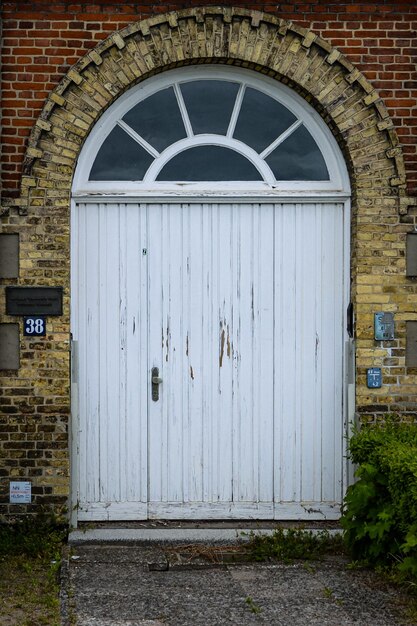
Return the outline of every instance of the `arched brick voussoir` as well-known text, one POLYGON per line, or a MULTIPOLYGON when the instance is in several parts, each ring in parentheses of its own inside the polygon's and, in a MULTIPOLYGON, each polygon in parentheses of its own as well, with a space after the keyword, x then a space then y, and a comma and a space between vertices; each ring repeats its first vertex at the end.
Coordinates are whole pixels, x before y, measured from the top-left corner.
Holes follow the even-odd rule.
POLYGON ((136 83, 167 68, 194 63, 208 63, 217 62, 249 67, 287 83, 315 106, 332 130, 344 151, 351 173, 353 186, 365 184, 364 175, 372 186, 376 180, 387 195, 399 197, 398 210, 406 213, 405 190, 405 170, 402 153, 396 133, 385 106, 370 82, 337 50, 310 30, 265 13, 233 7, 201 7, 164 14, 130 25, 101 42, 74 65, 49 97, 31 134, 24 164, 21 206, 30 208, 30 188, 50 185, 53 180, 60 180, 62 192, 70 192, 71 179, 82 144, 103 111, 118 97, 136 83))

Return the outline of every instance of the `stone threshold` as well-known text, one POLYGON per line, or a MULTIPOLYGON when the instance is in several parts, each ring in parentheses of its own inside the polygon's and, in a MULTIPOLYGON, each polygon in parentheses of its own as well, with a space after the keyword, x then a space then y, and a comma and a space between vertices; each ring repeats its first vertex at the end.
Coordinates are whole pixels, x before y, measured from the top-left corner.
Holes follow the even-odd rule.
POLYGON ((271 536, 276 528, 298 529, 316 534, 326 530, 332 537, 342 533, 340 526, 333 525, 305 524, 273 524, 273 526, 258 523, 244 526, 236 524, 228 527, 215 527, 211 524, 202 525, 198 527, 178 527, 168 524, 164 527, 132 527, 128 528, 114 525, 103 527, 93 526, 81 527, 69 533, 69 545, 106 543, 129 544, 170 543, 226 543, 231 544, 248 542, 253 535, 271 536))

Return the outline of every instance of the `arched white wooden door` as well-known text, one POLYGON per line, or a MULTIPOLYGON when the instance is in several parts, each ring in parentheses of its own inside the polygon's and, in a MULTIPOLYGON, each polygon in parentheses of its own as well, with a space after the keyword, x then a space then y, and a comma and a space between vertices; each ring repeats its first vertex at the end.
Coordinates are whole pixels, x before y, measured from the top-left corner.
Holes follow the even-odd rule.
POLYGON ((125 99, 104 118, 88 144, 77 175, 72 216, 72 332, 77 351, 74 386, 74 405, 77 409, 75 485, 79 520, 111 519, 182 518, 208 519, 225 518, 303 519, 338 517, 343 490, 344 374, 345 313, 348 291, 348 210, 339 153, 315 115, 288 92, 243 72, 205 68, 198 71, 168 73, 125 99), (254 115, 262 104, 261 126, 254 115), (119 197, 123 188, 129 197, 119 197))

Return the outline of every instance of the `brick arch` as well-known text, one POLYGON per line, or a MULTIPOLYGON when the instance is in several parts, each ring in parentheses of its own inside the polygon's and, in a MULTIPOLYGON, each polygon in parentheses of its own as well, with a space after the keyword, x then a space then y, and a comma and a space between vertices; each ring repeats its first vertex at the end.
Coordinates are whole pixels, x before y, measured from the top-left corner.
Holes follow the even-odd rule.
POLYGON ((374 189, 376 194, 396 200, 397 209, 401 214, 407 211, 405 170, 402 153, 394 127, 386 108, 371 84, 340 52, 309 30, 269 14, 237 8, 208 7, 188 9, 162 15, 132 24, 103 41, 74 65, 49 97, 31 134, 24 162, 22 181, 21 211, 25 212, 32 205, 39 206, 39 195, 44 196, 46 205, 52 205, 55 200, 67 201, 76 162, 85 138, 104 110, 131 86, 165 69, 196 63, 228 63, 251 68, 280 80, 294 88, 319 111, 336 137, 344 153, 351 175, 353 196, 359 212, 364 191, 374 189))

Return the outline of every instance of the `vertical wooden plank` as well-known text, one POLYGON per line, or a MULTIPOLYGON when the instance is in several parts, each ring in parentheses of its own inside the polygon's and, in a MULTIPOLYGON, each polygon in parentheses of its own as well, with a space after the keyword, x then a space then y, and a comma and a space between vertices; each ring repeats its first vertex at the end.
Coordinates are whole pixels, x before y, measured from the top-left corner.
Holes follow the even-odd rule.
POLYGON ((188 489, 191 500, 196 501, 203 501, 203 390, 204 386, 203 373, 203 340, 205 316, 202 305, 203 301, 202 295, 203 281, 203 249, 206 244, 202 228, 202 205, 191 205, 188 213, 189 219, 189 272, 188 276, 189 300, 189 335, 188 346, 190 370, 185 375, 189 390, 189 428, 190 440, 188 489))
POLYGON ((273 393, 273 485, 274 517, 277 516, 283 496, 282 481, 285 477, 284 464, 286 460, 283 455, 284 432, 283 387, 283 326, 284 322, 283 299, 282 295, 285 288, 283 280, 283 269, 282 264, 284 256, 283 243, 283 208, 281 204, 275 203, 273 207, 273 241, 274 253, 272 258, 273 274, 273 288, 272 292, 273 302, 273 374, 274 378, 273 393))
MULTIPOLYGON (((150 203, 147 207, 148 249, 148 310, 147 314, 149 342, 148 385, 148 393, 151 398, 151 388, 150 379, 152 367, 158 367, 162 378, 165 374, 163 367, 163 356, 166 343, 166 335, 163 286, 163 252, 165 244, 164 238, 166 234, 163 229, 161 205, 150 203)), ((169 381, 164 379, 164 389, 160 391, 160 398, 158 402, 149 401, 149 447, 148 451, 149 459, 149 501, 154 502, 161 502, 166 496, 164 489, 164 482, 166 478, 166 470, 163 476, 162 460, 166 460, 166 424, 164 414, 164 404, 166 395, 169 391, 169 381)))
MULTIPOLYGON (((242 424, 243 419, 241 391, 240 385, 242 373, 242 362, 248 363, 249 359, 245 353, 251 349, 251 342, 248 347, 244 344, 241 334, 242 329, 241 324, 242 311, 241 294, 241 212, 238 205, 232 203, 230 207, 231 213, 231 252, 230 289, 226 296, 226 305, 230 322, 225 327, 223 355, 223 366, 231 370, 231 410, 232 464, 232 499, 236 504, 241 500, 240 469, 240 447, 242 443, 242 424), (230 346, 238 348, 238 356, 234 364, 230 362, 230 346)), ((250 464, 251 460, 249 456, 246 463, 250 464)))
POLYGON ((296 374, 298 366, 298 335, 299 321, 296 317, 297 280, 296 209, 294 203, 276 206, 275 217, 275 333, 274 345, 276 382, 275 389, 274 410, 279 422, 275 429, 275 450, 279 452, 279 461, 275 456, 275 502, 291 502, 297 499, 298 472, 296 456, 297 430, 297 379, 296 374))
POLYGON ((126 384, 126 424, 123 445, 125 451, 122 468, 125 479, 125 497, 128 502, 147 502, 147 395, 147 366, 146 281, 147 272, 146 229, 146 207, 132 204, 125 206, 126 214, 125 244, 126 256, 126 384))
POLYGON ((190 236, 190 221, 189 214, 192 207, 190 205, 182 204, 181 247, 181 254, 179 258, 179 262, 181 266, 181 298, 182 338, 183 368, 181 382, 181 387, 177 392, 181 394, 182 402, 182 430, 183 446, 181 458, 182 462, 182 485, 184 502, 189 502, 192 498, 190 491, 189 478, 190 450, 191 441, 190 418, 190 412, 189 408, 190 400, 190 393, 189 376, 191 371, 190 356, 190 297, 191 297, 189 284, 190 268, 189 248, 190 236))
MULTIPOLYGON (((267 503, 272 503, 274 499, 274 462, 279 465, 279 457, 275 459, 274 438, 274 423, 275 419, 274 392, 275 377, 274 362, 274 291, 276 284, 274 268, 274 222, 276 207, 270 204, 256 205, 254 216, 253 238, 254 254, 253 293, 251 307, 254 326, 253 331, 254 337, 253 370, 254 381, 253 388, 254 397, 253 438, 256 443, 254 450, 254 468, 258 485, 256 491, 259 501, 267 503)), ((273 512, 271 507, 271 518, 273 512)))
POLYGON ((106 215, 106 222, 103 226, 105 231, 100 238, 100 267, 104 270, 104 275, 100 280, 100 297, 101 301, 100 312, 100 332, 104 332, 105 341, 100 341, 101 353, 100 382, 100 406, 103 428, 100 434, 101 445, 100 466, 100 479, 103 493, 107 495, 104 501, 117 502, 119 498, 120 484, 120 424, 119 403, 121 374, 120 369, 120 276, 119 272, 120 258, 120 205, 103 205, 106 215))
POLYGON ((323 406, 322 441, 323 449, 321 469, 322 479, 322 498, 326 501, 340 501, 341 494, 343 423, 342 389, 343 371, 343 346, 344 334, 343 321, 344 317, 342 288, 343 284, 343 207, 339 204, 322 206, 324 227, 323 232, 322 280, 324 285, 322 318, 325 331, 323 338, 323 375, 322 390, 323 406), (334 393, 329 393, 329 387, 334 393))
MULTIPOLYGON (((233 210, 231 204, 218 204, 217 208, 218 214, 218 255, 216 262, 218 293, 218 315, 217 319, 218 339, 217 343, 218 349, 218 432, 217 455, 218 475, 217 496, 218 500, 224 502, 231 502, 234 496, 233 489, 233 426, 234 422, 232 396, 233 392, 233 373, 231 361, 227 356, 227 341, 233 333, 233 323, 231 307, 231 298, 233 290, 234 260, 235 253, 233 233, 233 210)), ((236 350, 240 354, 240 346, 236 345, 236 350)))
POLYGON ((78 426, 79 432, 79 487, 78 494, 79 502, 87 502, 87 438, 85 417, 87 408, 86 386, 82 382, 87 380, 86 357, 86 327, 85 323, 86 303, 86 240, 86 217, 85 204, 75 206, 73 225, 73 234, 72 239, 76 241, 77 267, 76 273, 73 277, 76 291, 72 299, 74 308, 73 321, 73 327, 74 339, 79 341, 79 377, 78 394, 79 422, 78 426))
POLYGON ((206 415, 209 420, 210 429, 208 441, 208 471, 210 483, 208 501, 217 502, 220 496, 219 455, 220 432, 222 417, 220 413, 219 378, 219 312, 220 308, 219 267, 220 250, 219 241, 219 205, 206 205, 209 212, 209 220, 205 230, 208 242, 207 249, 208 256, 207 267, 207 281, 206 285, 207 295, 207 322, 209 327, 207 331, 207 339, 208 343, 207 354, 208 361, 206 365, 208 390, 207 394, 206 415))
POLYGON ((127 231, 131 229, 132 223, 127 224, 128 214, 126 203, 121 203, 118 208, 119 216, 119 239, 118 243, 119 269, 119 353, 119 370, 120 374, 118 400, 119 430, 118 434, 119 440, 119 453, 118 460, 119 466, 115 469, 118 474, 117 502, 127 502, 127 481, 125 461, 126 457, 126 438, 129 427, 128 421, 131 421, 131 417, 127 413, 127 381, 128 319, 127 302, 128 298, 127 285, 128 262, 127 231))
POLYGON ((86 403, 84 417, 84 426, 86 434, 87 447, 86 472, 87 479, 86 502, 94 502, 100 500, 101 495, 99 455, 99 443, 100 431, 99 426, 100 412, 100 382, 99 377, 101 357, 99 350, 98 336, 100 331, 99 321, 100 301, 99 283, 100 259, 98 246, 101 212, 101 207, 97 205, 85 206, 85 247, 84 251, 85 273, 85 310, 84 317, 85 323, 84 354, 87 379, 86 394, 86 403))
MULTIPOLYGON (((335 252, 335 277, 334 286, 335 292, 334 301, 338 303, 335 309, 334 331, 335 335, 335 350, 334 385, 335 389, 333 409, 332 414, 339 416, 335 423, 333 444, 334 456, 334 500, 341 503, 344 495, 343 490, 344 476, 343 465, 346 460, 346 436, 345 423, 347 412, 347 406, 343 405, 345 400, 347 404, 347 388, 345 376, 345 348, 348 338, 347 334, 346 313, 349 300, 350 286, 350 257, 348 249, 350 240, 346 230, 350 233, 349 228, 345 223, 345 207, 342 203, 334 205, 333 214, 335 219, 334 230, 334 241, 339 242, 335 252)), ((329 412, 327 420, 331 421, 331 413, 329 412)), ((332 210, 330 205, 328 211, 332 210)))
POLYGON ((201 207, 202 269, 201 292, 202 324, 201 346, 202 346, 200 381, 199 382, 202 386, 202 464, 202 501, 208 503, 213 502, 213 467, 212 462, 213 430, 214 414, 212 404, 212 386, 213 382, 212 371, 212 360, 214 356, 213 347, 213 296, 212 251, 213 247, 212 236, 212 205, 204 203, 201 207))
POLYGON ((253 251, 251 239, 251 234, 245 226, 245 220, 252 220, 252 205, 242 205, 232 204, 233 216, 233 280, 231 298, 232 332, 227 334, 225 349, 225 358, 230 359, 236 348, 238 352, 237 358, 233 361, 233 386, 232 409, 233 421, 232 425, 233 433, 233 498, 236 503, 244 501, 252 501, 253 493, 249 497, 249 493, 253 488, 253 442, 251 438, 251 417, 253 412, 252 399, 252 356, 253 346, 252 325, 250 315, 250 304, 247 286, 252 283, 253 259, 253 251))
MULTIPOLYGON (((149 438, 149 427, 148 423, 151 400, 149 392, 149 365, 150 361, 149 354, 149 334, 148 323, 149 301, 148 287, 149 263, 148 220, 147 206, 142 204, 140 207, 140 240, 141 244, 139 248, 141 256, 140 293, 137 309, 140 320, 139 324, 140 332, 140 350, 139 355, 140 369, 139 373, 141 382, 140 401, 139 437, 141 454, 140 459, 140 481, 141 503, 149 502, 149 484, 148 480, 149 464, 148 460, 149 450, 148 444, 149 438)), ((147 507, 142 510, 147 516, 147 507)))
MULTIPOLYGON (((323 386, 323 369, 326 357, 323 352, 323 348, 328 329, 323 323, 323 311, 325 303, 324 294, 328 287, 323 278, 323 260, 324 252, 327 246, 327 224, 325 210, 327 205, 316 204, 314 208, 315 212, 315 233, 314 238, 316 243, 315 248, 315 281, 316 285, 314 309, 315 327, 315 391, 316 423, 313 427, 313 434, 314 440, 313 453, 314 481, 312 487, 312 500, 316 502, 322 501, 322 471, 324 446, 323 445, 323 431, 328 425, 332 431, 334 426, 324 424, 323 401, 323 392, 328 393, 323 386)), ((332 296, 337 298, 337 293, 332 289, 332 296)))
POLYGON ((164 273, 166 277, 164 305, 165 319, 164 317, 165 331, 164 362, 161 367, 163 372, 163 382, 161 386, 161 393, 166 394, 167 450, 167 500, 177 502, 183 501, 182 468, 181 464, 183 443, 182 420, 182 414, 183 410, 181 388, 183 381, 183 372, 182 304, 181 284, 182 280, 182 267, 178 261, 181 257, 182 245, 182 220, 183 206, 178 204, 164 205, 164 228, 166 232, 164 255, 165 253, 164 273))
POLYGON ((316 327, 316 297, 321 300, 321 286, 317 265, 320 251, 319 246, 321 241, 316 239, 316 204, 302 205, 298 204, 296 209, 297 213, 298 226, 297 231, 299 235, 298 250, 299 265, 300 271, 298 284, 299 296, 297 300, 300 343, 299 383, 300 411, 299 423, 300 433, 298 452, 298 462, 300 466, 300 501, 314 502, 314 490, 316 481, 320 481, 320 476, 316 474, 318 467, 316 467, 317 429, 320 433, 321 409, 316 403, 320 398, 316 392, 318 382, 316 354, 320 340, 316 327))
POLYGON ((236 220, 239 225, 236 267, 236 299, 233 305, 235 333, 234 337, 240 350, 238 359, 234 360, 235 383, 234 392, 235 413, 237 417, 238 437, 236 444, 237 459, 235 464, 236 480, 238 484, 238 500, 243 502, 272 502, 273 456, 273 390, 274 384, 273 357, 273 266, 271 262, 273 255, 273 245, 272 212, 270 204, 265 206, 244 204, 238 207, 239 220, 236 220))

